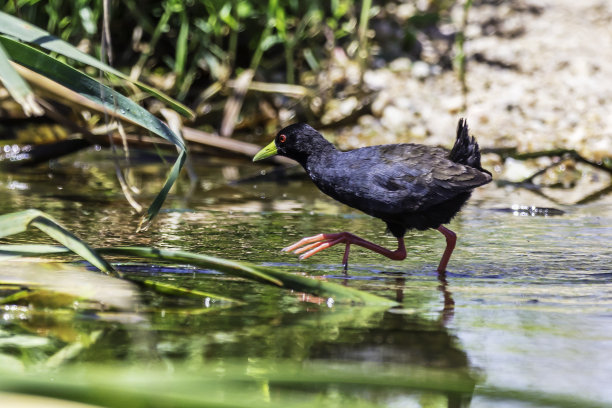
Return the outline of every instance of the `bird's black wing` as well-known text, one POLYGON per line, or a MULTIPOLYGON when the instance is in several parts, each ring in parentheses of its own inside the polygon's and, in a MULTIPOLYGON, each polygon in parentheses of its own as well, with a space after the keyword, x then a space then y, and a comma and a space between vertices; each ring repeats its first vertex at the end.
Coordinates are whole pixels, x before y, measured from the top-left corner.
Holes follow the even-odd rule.
POLYGON ((322 190, 338 200, 372 215, 421 211, 489 182, 491 179, 490 175, 468 166, 456 163, 448 159, 448 151, 443 149, 411 144, 400 144, 368 147, 343 153, 345 157, 338 162, 345 163, 342 167, 334 167, 329 173, 334 174, 333 189, 328 189, 320 185, 322 190))
POLYGON ((375 185, 380 186, 380 194, 386 192, 394 202, 399 203, 397 211, 421 211, 485 184, 492 180, 489 175, 469 166, 453 162, 448 157, 448 153, 445 149, 428 147, 420 145, 390 145, 388 150, 384 152, 385 166, 376 166, 373 170, 374 175, 373 180, 375 185))

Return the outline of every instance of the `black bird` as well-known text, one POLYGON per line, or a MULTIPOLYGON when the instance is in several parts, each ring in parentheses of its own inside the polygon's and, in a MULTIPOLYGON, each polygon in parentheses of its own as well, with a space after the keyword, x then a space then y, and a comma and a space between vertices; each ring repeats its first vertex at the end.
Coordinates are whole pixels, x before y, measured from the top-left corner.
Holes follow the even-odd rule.
POLYGON ((406 258, 404 239, 405 232, 410 229, 438 229, 446 238, 447 245, 438 267, 438 272, 444 272, 456 243, 456 234, 443 226, 453 218, 469 198, 473 189, 488 183, 492 180, 491 173, 481 167, 479 147, 474 138, 469 136, 467 122, 461 118, 458 124, 456 141, 450 152, 442 148, 413 144, 391 144, 366 147, 344 152, 338 150, 317 131, 308 125, 302 123, 291 125, 279 131, 274 141, 260 151, 252 160, 257 161, 277 154, 295 160, 301 164, 317 187, 324 193, 349 206, 381 219, 387 224, 387 229, 398 239, 398 247, 394 252, 347 232, 314 235, 301 240, 283 250, 302 254, 299 259, 305 259, 322 250, 341 243, 346 244, 343 265, 347 268, 350 245, 355 244, 374 251, 394 260, 402 260, 406 258))

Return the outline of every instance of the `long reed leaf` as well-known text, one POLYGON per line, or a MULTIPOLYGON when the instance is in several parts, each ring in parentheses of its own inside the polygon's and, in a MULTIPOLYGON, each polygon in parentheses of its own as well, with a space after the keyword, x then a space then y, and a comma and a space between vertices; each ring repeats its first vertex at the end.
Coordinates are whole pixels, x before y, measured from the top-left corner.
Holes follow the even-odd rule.
POLYGON ((380 407, 377 402, 377 390, 391 390, 396 396, 399 390, 412 390, 452 395, 478 396, 482 403, 556 407, 609 408, 608 403, 591 399, 584 395, 553 394, 540 391, 476 386, 476 380, 467 372, 391 364, 358 364, 335 362, 332 366, 327 362, 296 363, 285 361, 263 364, 224 361, 221 375, 214 364, 208 370, 205 366, 196 372, 176 365, 171 371, 164 367, 149 366, 145 369, 118 365, 88 366, 55 370, 51 381, 47 373, 27 374, 0 369, 0 390, 30 395, 37 395, 111 407, 140 406, 169 407, 234 407, 238 408, 275 407, 297 408, 317 406, 349 406, 361 408, 380 407), (360 390, 342 405, 340 393, 360 390), (271 400, 259 385, 263 382, 275 391, 271 400), (329 395, 323 391, 331 387, 337 391, 329 395))
POLYGON ((155 97, 183 115, 191 119, 195 118, 195 113, 190 109, 184 105, 161 92, 137 80, 133 80, 128 76, 91 56, 82 52, 70 44, 52 35, 46 31, 30 24, 18 18, 2 12, 0 12, 0 32, 25 42, 36 44, 41 47, 98 69, 127 81, 131 82, 142 90, 155 97))
POLYGON ((125 276, 124 278, 142 287, 150 289, 158 293, 166 295, 181 297, 200 298, 200 299, 211 298, 223 301, 239 303, 243 303, 232 298, 214 293, 201 291, 196 289, 190 289, 163 282, 158 282, 153 280, 140 278, 129 276, 125 276))
MULTIPOLYGON (((307 293, 322 297, 328 297, 339 303, 352 303, 368 305, 383 305, 391 307, 398 304, 394 301, 362 291, 337 284, 281 271, 276 268, 259 266, 246 262, 230 260, 206 255, 180 251, 175 251, 146 247, 113 247, 111 248, 96 248, 97 253, 112 255, 129 256, 178 262, 220 271, 231 276, 236 276, 275 286, 307 293)), ((61 248, 45 245, 0 245, 0 256, 14 255, 31 256, 51 255, 61 253, 61 248)))
MULTIPOLYGON (((172 284, 163 282, 158 282, 153 280, 135 276, 123 275, 120 277, 137 285, 142 288, 149 289, 161 294, 180 297, 201 298, 199 299, 212 298, 218 300, 238 303, 242 303, 235 299, 220 294, 187 288, 172 284)), ((0 245, 0 262, 14 257, 56 255, 70 253, 70 248, 52 245, 20 244, 14 244, 12 245, 0 245)), ((0 231, 3 225, 0 222, 0 231)))
POLYGON ((122 275, 114 269, 111 265, 94 250, 84 242, 64 228, 55 220, 50 216, 38 210, 32 209, 3 215, 0 215, 0 237, 4 237, 26 231, 31 226, 38 228, 67 248, 81 256, 102 271, 108 274, 116 276, 122 275))
POLYGON ((299 363, 288 361, 274 361, 242 362, 225 360, 221 367, 212 364, 195 372, 176 365, 170 372, 167 368, 151 366, 145 370, 126 366, 80 366, 77 370, 65 369, 53 373, 53 381, 49 381, 44 375, 20 375, 16 373, 0 373, 0 390, 53 397, 110 407, 139 406, 172 407, 243 407, 247 408, 262 407, 326 407, 349 406, 359 408, 388 406, 375 401, 387 391, 397 394, 398 390, 413 390, 443 394, 458 393, 468 396, 474 393, 475 381, 467 371, 431 369, 415 366, 387 364, 365 364, 317 362, 299 363), (333 388, 333 393, 326 393, 333 388), (260 386, 266 384, 265 390, 260 386))
POLYGON ((314 279, 281 271, 275 268, 258 266, 247 262, 229 260, 201 254, 196 254, 183 251, 173 251, 161 249, 142 247, 117 247, 113 248, 98 248, 101 253, 117 255, 126 255, 175 261, 208 268, 220 271, 230 275, 238 276, 264 283, 312 294, 323 297, 332 297, 335 301, 377 305, 397 305, 394 301, 365 292, 333 283, 314 279))
POLYGON ((34 94, 29 86, 10 64, 5 49, 0 44, 0 81, 4 86, 15 101, 20 104, 26 116, 38 116, 43 115, 44 111, 34 98, 34 94))

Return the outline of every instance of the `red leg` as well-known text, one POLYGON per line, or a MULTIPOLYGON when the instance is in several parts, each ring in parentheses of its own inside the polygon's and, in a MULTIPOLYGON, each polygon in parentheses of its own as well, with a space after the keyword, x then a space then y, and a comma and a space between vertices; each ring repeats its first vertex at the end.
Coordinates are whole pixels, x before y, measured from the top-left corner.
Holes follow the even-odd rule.
POLYGON ((455 247, 456 241, 456 234, 452 231, 448 229, 441 225, 436 229, 440 232, 445 236, 447 245, 439 264, 437 271, 440 273, 446 271, 446 268, 452 253, 455 247))
POLYGON ((283 249, 283 251, 291 251, 297 254, 303 253, 299 259, 305 259, 329 247, 342 243, 346 244, 343 260, 343 264, 346 266, 348 262, 348 257, 351 244, 358 245, 383 255, 393 260, 402 260, 406 258, 406 251, 403 237, 398 238, 398 246, 397 250, 393 251, 380 246, 347 232, 330 234, 319 234, 311 237, 307 237, 283 249))
POLYGON ((345 274, 347 273, 348 265, 348 260, 350 249, 350 243, 347 243, 345 247, 345 252, 343 258, 343 265, 345 274))

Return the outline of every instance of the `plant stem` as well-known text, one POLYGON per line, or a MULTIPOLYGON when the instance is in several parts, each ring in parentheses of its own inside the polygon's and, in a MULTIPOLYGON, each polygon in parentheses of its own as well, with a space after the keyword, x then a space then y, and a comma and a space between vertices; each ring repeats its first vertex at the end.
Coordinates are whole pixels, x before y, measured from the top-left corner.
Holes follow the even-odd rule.
POLYGON ((457 54, 455 57, 455 66, 461 86, 463 100, 462 105, 462 111, 467 112, 467 101, 468 89, 466 79, 466 70, 467 62, 465 54, 465 32, 467 25, 469 11, 472 5, 472 0, 465 0, 463 8, 464 10, 460 29, 457 33, 455 42, 457 50, 457 54))
POLYGON ((368 55, 367 47, 368 43, 367 38, 367 31, 372 0, 363 0, 360 16, 360 20, 359 24, 358 35, 359 46, 358 51, 358 58, 361 68, 362 77, 368 55))

